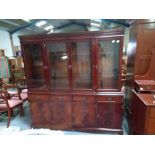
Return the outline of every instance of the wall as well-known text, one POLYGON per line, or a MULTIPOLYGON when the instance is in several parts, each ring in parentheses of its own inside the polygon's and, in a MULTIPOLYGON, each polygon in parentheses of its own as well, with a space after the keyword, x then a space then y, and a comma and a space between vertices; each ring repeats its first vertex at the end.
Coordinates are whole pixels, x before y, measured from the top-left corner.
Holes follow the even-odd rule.
POLYGON ((16 33, 12 35, 13 42, 14 46, 20 46, 20 41, 18 37, 18 36, 22 34, 16 33))
MULTIPOLYGON (((5 55, 9 57, 15 56, 14 55, 11 45, 10 37, 8 32, 3 30, 0 30, 0 49, 5 49, 5 53, 6 51, 5 55)), ((16 33, 12 35, 13 43, 14 46, 20 46, 20 41, 18 37, 18 36, 22 34, 16 33)))
POLYGON ((9 57, 13 56, 13 53, 11 45, 10 37, 8 32, 3 30, 0 30, 0 49, 5 49, 5 55, 9 57))

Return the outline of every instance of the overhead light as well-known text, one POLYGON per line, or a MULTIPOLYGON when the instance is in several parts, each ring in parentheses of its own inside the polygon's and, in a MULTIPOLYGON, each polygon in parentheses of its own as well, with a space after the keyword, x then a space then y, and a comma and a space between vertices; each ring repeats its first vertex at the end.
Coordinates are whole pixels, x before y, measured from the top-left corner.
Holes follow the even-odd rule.
POLYGON ((148 21, 152 22, 155 22, 155 19, 151 19, 148 21))
POLYGON ((47 34, 50 34, 54 32, 54 31, 53 27, 47 34))
POLYGON ((42 21, 37 22, 35 25, 39 27, 40 27, 46 24, 47 22, 44 20, 40 20, 42 21))
POLYGON ((53 27, 55 26, 51 25, 44 28, 44 29, 48 31, 49 30, 55 28, 53 27))
POLYGON ((115 43, 115 40, 112 40, 112 43, 115 43))
POLYGON ((91 22, 91 26, 93 26, 100 27, 100 23, 97 23, 91 22))
POLYGON ((100 19, 90 19, 93 21, 101 23, 103 21, 100 19))
POLYGON ((121 41, 119 40, 115 41, 118 43, 121 41))
POLYGON ((63 56, 60 58, 64 60, 67 59, 67 55, 63 56))
POLYGON ((27 22, 30 22, 30 19, 21 19, 27 22))
POLYGON ((97 27, 88 27, 88 30, 91 31, 99 31, 99 28, 97 27))

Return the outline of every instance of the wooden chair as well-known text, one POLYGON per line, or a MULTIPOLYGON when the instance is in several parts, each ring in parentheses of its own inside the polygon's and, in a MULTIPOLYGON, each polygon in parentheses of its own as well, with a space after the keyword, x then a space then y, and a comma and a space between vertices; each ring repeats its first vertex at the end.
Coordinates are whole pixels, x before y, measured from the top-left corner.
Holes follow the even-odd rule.
POLYGON ((23 77, 15 79, 15 82, 18 87, 19 87, 21 93, 22 92, 28 93, 27 82, 25 77, 23 77))
POLYGON ((28 99, 28 94, 23 92, 21 92, 20 88, 15 84, 4 84, 3 87, 7 92, 10 98, 12 99, 23 100, 23 102, 27 101, 28 99))
POLYGON ((19 108, 20 112, 20 117, 23 116, 24 116, 23 101, 24 100, 16 99, 16 100, 9 98, 9 96, 6 90, 0 90, 0 110, 1 114, 3 112, 7 112, 8 116, 7 128, 8 126, 9 128, 11 118, 13 111, 13 109, 18 108, 19 108))
POLYGON ((0 90, 2 87, 2 78, 0 78, 0 90))

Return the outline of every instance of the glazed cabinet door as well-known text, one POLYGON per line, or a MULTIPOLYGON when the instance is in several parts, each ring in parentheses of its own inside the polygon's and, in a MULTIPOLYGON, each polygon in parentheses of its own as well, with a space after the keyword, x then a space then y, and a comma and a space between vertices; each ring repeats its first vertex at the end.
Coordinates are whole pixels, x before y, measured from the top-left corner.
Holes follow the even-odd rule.
POLYGON ((92 96, 73 96, 73 128, 84 128, 95 127, 96 125, 96 113, 95 98, 92 96))
POLYGON ((97 111, 98 127, 101 128, 119 129, 123 128, 122 127, 122 98, 120 97, 114 97, 108 96, 110 97, 102 97, 102 102, 101 100, 97 101, 97 111))
POLYGON ((72 88, 73 90, 82 89, 92 89, 93 85, 92 87, 92 48, 91 41, 87 40, 88 41, 77 41, 71 42, 71 59, 72 77, 72 88))
POLYGON ((97 86, 98 90, 103 91, 116 91, 120 90, 121 86, 120 80, 121 78, 121 67, 122 43, 122 39, 120 38, 105 38, 107 39, 102 39, 98 40, 97 45, 97 66, 99 66, 95 69, 97 69, 97 86))
POLYGON ((68 54, 68 50, 67 43, 65 42, 51 42, 46 44, 46 48, 47 52, 50 74, 49 76, 50 76, 51 89, 69 89, 68 71, 68 61, 69 57, 68 54))
POLYGON ((34 88, 38 90, 43 90, 47 89, 45 82, 44 69, 44 57, 43 53, 42 44, 40 43, 26 43, 28 44, 23 44, 24 55, 26 62, 26 70, 27 74, 28 86, 30 88, 34 88))

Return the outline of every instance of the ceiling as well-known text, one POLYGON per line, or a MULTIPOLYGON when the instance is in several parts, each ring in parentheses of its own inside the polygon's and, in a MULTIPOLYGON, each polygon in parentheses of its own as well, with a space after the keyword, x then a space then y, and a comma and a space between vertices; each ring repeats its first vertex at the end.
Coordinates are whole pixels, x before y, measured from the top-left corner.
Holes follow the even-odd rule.
POLYGON ((56 33, 62 32, 79 31, 91 31, 107 29, 120 28, 129 27, 130 25, 130 20, 120 19, 31 19, 27 20, 23 19, 0 19, 0 30, 4 30, 9 32, 11 34, 17 33, 29 35, 27 34, 37 34, 56 33), (36 26, 37 23, 41 21, 46 21, 46 23, 44 25, 40 26, 36 26), (48 30, 46 30, 44 29, 48 26, 50 26, 48 30), (99 25, 93 25, 92 22, 97 24, 99 25), (52 26, 54 27, 50 28, 52 24, 52 26))

